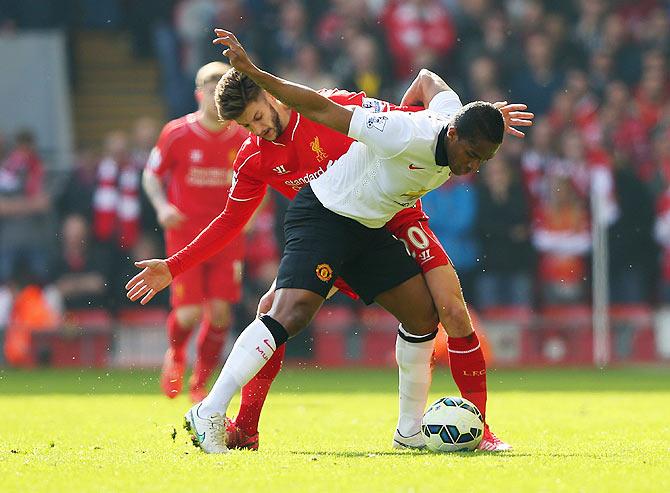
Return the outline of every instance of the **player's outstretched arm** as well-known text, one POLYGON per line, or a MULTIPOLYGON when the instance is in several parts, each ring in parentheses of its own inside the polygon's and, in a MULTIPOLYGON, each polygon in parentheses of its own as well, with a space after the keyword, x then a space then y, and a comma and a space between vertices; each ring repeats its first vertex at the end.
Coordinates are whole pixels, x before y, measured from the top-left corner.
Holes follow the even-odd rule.
POLYGON ((337 104, 308 87, 282 79, 260 69, 250 60, 246 52, 233 33, 222 29, 215 29, 216 36, 212 43, 228 47, 222 53, 229 58, 231 66, 247 75, 260 86, 285 104, 291 107, 309 119, 327 126, 346 135, 348 131, 353 112, 349 109, 337 104))
MULTIPOLYGON (((432 99, 439 93, 445 91, 453 91, 443 79, 436 74, 426 69, 422 69, 405 93, 401 101, 401 106, 409 106, 422 105, 427 108, 432 99)), ((506 133, 522 139, 525 135, 523 132, 513 127, 527 127, 532 125, 532 120, 535 114, 525 111, 528 107, 524 104, 509 104, 505 101, 493 103, 500 110, 503 115, 506 133)))
POLYGON ((135 262, 135 266, 143 269, 140 273, 135 276, 126 284, 127 296, 131 301, 135 301, 142 297, 140 302, 143 306, 148 302, 160 291, 169 285, 173 279, 165 259, 150 259, 141 261, 135 262))

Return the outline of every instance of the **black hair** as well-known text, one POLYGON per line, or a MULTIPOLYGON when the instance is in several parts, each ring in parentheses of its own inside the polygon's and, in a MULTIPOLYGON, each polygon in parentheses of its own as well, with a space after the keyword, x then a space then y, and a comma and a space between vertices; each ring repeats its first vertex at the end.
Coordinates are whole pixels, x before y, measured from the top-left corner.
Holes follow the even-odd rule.
POLYGON ((501 111, 492 104, 487 102, 480 101, 476 101, 463 106, 453 118, 453 125, 457 132, 459 137, 472 143, 483 140, 496 144, 502 143, 504 132, 504 120, 501 111))

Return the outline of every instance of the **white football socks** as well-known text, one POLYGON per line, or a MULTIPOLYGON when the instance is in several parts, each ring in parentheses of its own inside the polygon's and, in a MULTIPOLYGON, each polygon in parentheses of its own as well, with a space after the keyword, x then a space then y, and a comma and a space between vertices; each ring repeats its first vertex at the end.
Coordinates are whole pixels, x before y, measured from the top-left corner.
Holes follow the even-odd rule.
POLYGON ((204 416, 210 416, 215 413, 225 414, 232 398, 243 386, 255 376, 275 352, 276 348, 275 339, 266 325, 259 319, 255 319, 238 337, 211 391, 202 402, 200 414, 204 416))
POLYGON ((435 341, 436 332, 429 336, 419 337, 410 334, 400 325, 396 343, 396 358, 399 370, 399 416, 397 428, 399 433, 405 437, 410 437, 420 432, 420 426, 425 408, 432 377, 431 362, 435 341))

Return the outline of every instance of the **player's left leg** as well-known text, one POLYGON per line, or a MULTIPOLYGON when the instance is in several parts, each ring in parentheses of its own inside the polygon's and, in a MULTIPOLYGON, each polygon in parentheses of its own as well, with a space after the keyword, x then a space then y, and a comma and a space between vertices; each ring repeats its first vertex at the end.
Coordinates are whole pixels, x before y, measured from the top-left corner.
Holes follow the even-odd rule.
MULTIPOLYGON (((473 402, 484 416, 486 415, 487 393, 486 362, 476 333, 473 327, 463 296, 458 276, 442 246, 430 228, 426 220, 416 220, 398 226, 391 231, 402 240, 423 271, 425 279, 437 310, 441 324, 447 333, 451 374, 463 397, 473 402)), ((501 441, 491 432, 487 423, 480 449, 501 451, 512 449, 509 445, 501 441)))
POLYGON ((186 361, 186 345, 193 330, 201 316, 201 306, 194 304, 190 304, 176 306, 174 305, 168 317, 167 324, 168 341, 169 345, 168 349, 165 354, 160 379, 160 384, 164 394, 170 398, 174 398, 181 392, 186 361))
MULTIPOLYGON (((167 331, 169 347, 165 354, 163 366, 161 373, 160 383, 164 393, 169 397, 174 398, 181 392, 186 361, 186 350, 191 334, 202 318, 202 302, 204 298, 203 265, 201 264, 177 276, 170 285, 170 300, 171 310, 167 322, 167 331)), ((169 236, 166 240, 169 246, 168 252, 174 251, 175 245, 170 243, 169 236)))
POLYGON ((241 400, 239 412, 233 423, 234 427, 227 444, 228 448, 237 448, 257 450, 259 445, 259 436, 258 427, 261 413, 272 383, 281 369, 285 353, 285 345, 280 345, 264 367, 241 389, 241 400))
MULTIPOLYGON (((459 281, 455 271, 451 265, 445 265, 434 268, 424 274, 439 314, 440 320, 448 335, 448 347, 451 373, 463 397, 474 403, 485 417, 487 397, 486 363, 482 349, 476 333, 473 328, 462 294, 459 281)), ((478 449, 489 451, 502 451, 511 450, 511 446, 497 438, 490 430, 489 425, 485 423, 484 435, 478 449)))
POLYGON ((193 402, 200 402, 207 395, 206 386, 207 382, 213 371, 219 363, 221 351, 225 343, 232 320, 232 307, 227 301, 220 299, 211 299, 207 304, 207 308, 201 322, 201 327, 198 335, 196 357, 191 378, 189 383, 190 389, 190 395, 193 402))
POLYGON ((215 367, 219 364, 220 355, 233 320, 232 305, 240 300, 241 296, 242 262, 244 251, 243 239, 236 239, 220 252, 203 265, 203 281, 206 304, 197 343, 197 353, 193 372, 190 383, 190 391, 192 402, 200 402, 207 395, 206 388, 206 383, 215 367))

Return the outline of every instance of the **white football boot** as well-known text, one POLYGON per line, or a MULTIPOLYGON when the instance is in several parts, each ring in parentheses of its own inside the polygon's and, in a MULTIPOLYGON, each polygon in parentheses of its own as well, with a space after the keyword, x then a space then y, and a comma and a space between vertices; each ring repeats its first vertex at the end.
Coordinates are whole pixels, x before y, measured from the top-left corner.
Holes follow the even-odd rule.
POLYGON ((392 448, 401 449, 409 449, 422 450, 426 448, 426 445, 423 437, 420 431, 407 437, 403 436, 398 429, 396 429, 393 440, 392 448))
POLYGON ((228 438, 229 428, 232 424, 229 418, 222 414, 216 413, 208 417, 201 416, 199 413, 202 403, 198 403, 191 408, 184 416, 184 429, 190 434, 193 445, 201 449, 206 453, 215 454, 227 453, 229 449, 225 446, 228 438))

